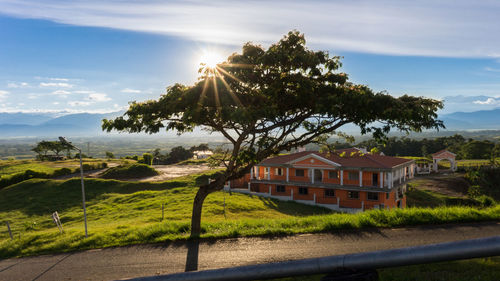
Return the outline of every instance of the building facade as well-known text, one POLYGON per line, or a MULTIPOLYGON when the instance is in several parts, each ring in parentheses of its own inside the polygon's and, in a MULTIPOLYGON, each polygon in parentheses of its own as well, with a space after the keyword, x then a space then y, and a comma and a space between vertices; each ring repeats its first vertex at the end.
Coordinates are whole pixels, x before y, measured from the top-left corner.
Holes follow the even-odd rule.
POLYGON ((254 167, 248 175, 241 179, 230 183, 232 189, 247 189, 248 193, 285 200, 292 200, 304 203, 324 206, 334 210, 358 211, 376 208, 404 208, 406 204, 405 194, 407 181, 414 177, 415 165, 414 160, 367 153, 357 149, 345 149, 330 153, 322 153, 310 151, 304 151, 270 158, 263 161, 254 167))

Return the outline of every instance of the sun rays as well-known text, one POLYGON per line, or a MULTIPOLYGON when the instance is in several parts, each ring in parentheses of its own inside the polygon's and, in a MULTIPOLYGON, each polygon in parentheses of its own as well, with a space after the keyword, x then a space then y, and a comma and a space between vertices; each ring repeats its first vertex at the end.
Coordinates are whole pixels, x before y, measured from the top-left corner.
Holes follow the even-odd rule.
POLYGON ((211 88, 213 91, 214 104, 218 111, 222 110, 223 103, 221 101, 220 93, 218 86, 219 81, 224 87, 232 100, 234 105, 239 107, 243 105, 237 95, 231 88, 230 84, 226 81, 226 77, 239 83, 244 83, 240 79, 235 76, 223 68, 226 67, 251 68, 251 65, 236 64, 232 64, 224 61, 224 57, 219 53, 212 51, 204 50, 200 57, 200 72, 202 75, 201 79, 204 80, 202 91, 200 95, 198 103, 200 106, 204 106, 205 99, 208 98, 207 91, 211 88))

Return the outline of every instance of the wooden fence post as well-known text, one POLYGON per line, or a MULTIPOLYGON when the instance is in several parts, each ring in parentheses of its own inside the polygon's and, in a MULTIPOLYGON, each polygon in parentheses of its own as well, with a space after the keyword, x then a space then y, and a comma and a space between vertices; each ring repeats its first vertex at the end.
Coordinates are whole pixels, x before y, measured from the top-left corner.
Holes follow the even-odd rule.
POLYGON ((6 221, 7 228, 10 236, 11 240, 13 240, 13 237, 10 226, 8 221, 6 221))
POLYGON ((164 219, 164 203, 162 203, 162 222, 164 219))

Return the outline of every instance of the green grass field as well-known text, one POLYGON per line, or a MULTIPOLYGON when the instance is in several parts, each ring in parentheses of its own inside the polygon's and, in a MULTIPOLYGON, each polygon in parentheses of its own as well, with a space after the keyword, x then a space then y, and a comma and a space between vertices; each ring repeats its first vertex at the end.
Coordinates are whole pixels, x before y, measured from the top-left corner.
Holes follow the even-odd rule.
MULTIPOLYGON (((143 243, 159 242, 167 240, 189 239, 189 232, 192 202, 197 188, 196 182, 206 182, 207 175, 193 175, 160 183, 140 182, 126 182, 114 180, 92 179, 85 179, 88 219, 89 237, 85 239, 84 235, 80 180, 77 178, 66 180, 31 179, 0 190, 0 242, 0 257, 18 256, 143 243), (50 216, 55 210, 59 212, 65 232, 60 235, 50 216), (10 222, 15 238, 12 242, 7 233, 4 221, 10 222), (165 203, 165 218, 161 222, 161 205, 165 203)), ((375 210, 353 215, 332 213, 327 209, 290 202, 286 202, 232 193, 217 192, 206 198, 202 221, 203 237, 227 237, 265 235, 281 235, 330 231, 348 228, 375 227, 388 227, 408 225, 494 220, 500 219, 500 206, 479 209, 468 207, 445 207, 433 209, 414 208, 388 211, 375 210)))
MULTIPOLYGON (((56 169, 65 168, 75 169, 79 167, 79 159, 68 159, 70 160, 56 161, 47 161, 25 160, 0 160, 0 176, 10 175, 17 173, 24 172, 27 170, 32 170, 38 172, 53 173, 56 169)), ((82 164, 93 164, 101 162, 111 162, 120 163, 122 160, 115 160, 93 159, 84 159, 82 164)))

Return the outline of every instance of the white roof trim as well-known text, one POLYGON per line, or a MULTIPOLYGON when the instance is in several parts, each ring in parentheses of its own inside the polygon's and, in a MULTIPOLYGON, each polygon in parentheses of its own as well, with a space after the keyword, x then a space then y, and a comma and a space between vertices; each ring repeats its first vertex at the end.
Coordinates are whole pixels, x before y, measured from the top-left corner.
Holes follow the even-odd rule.
POLYGON ((433 154, 433 157, 438 156, 444 153, 449 153, 455 156, 457 155, 447 150, 443 150, 445 151, 442 151, 438 154, 433 154))
POLYGON ((323 162, 327 163, 331 165, 339 167, 341 166, 340 164, 327 159, 317 155, 311 152, 311 153, 301 157, 288 162, 285 164, 292 164, 306 159, 311 157, 323 162))

